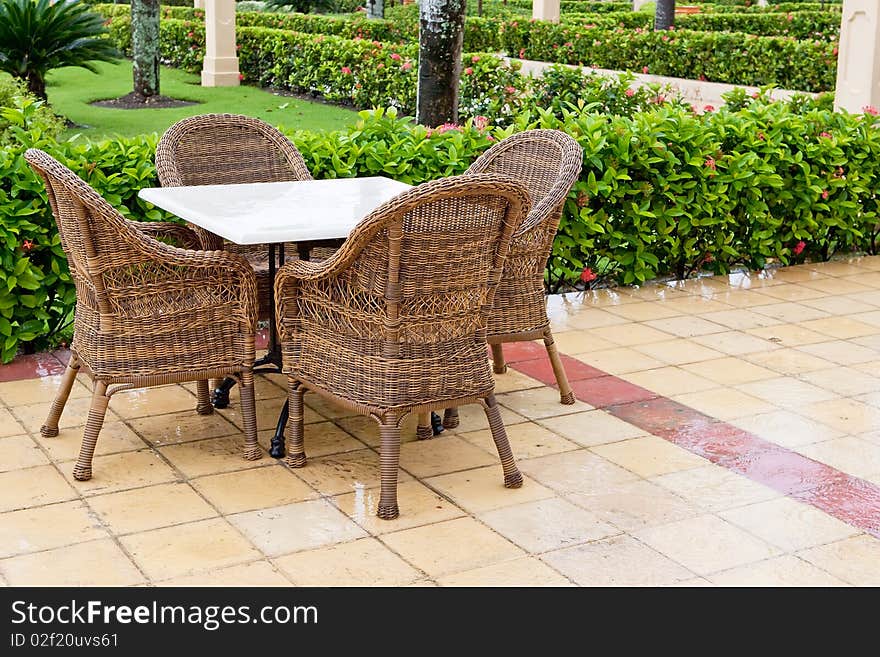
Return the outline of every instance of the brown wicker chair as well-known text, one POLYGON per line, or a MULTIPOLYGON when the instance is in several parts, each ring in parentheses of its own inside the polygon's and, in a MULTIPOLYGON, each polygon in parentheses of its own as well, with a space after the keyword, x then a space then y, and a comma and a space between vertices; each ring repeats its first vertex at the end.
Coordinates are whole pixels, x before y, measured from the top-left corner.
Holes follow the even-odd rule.
POLYGON ((502 176, 476 175, 449 178, 422 185, 392 199, 365 218, 337 253, 322 263, 294 261, 281 268, 275 284, 278 326, 289 383, 290 416, 286 432, 289 448, 287 463, 292 467, 304 467, 303 395, 306 388, 374 419, 381 427, 381 491, 378 516, 389 520, 398 516, 397 489, 401 420, 411 412, 422 413, 456 404, 483 403, 502 463, 506 487, 519 487, 523 481, 513 459, 494 394, 494 383, 486 355, 485 326, 513 231, 520 224, 531 203, 523 186, 502 176))
POLYGON ((235 254, 182 249, 153 239, 150 234, 178 239, 192 244, 198 239, 183 226, 141 224, 127 220, 75 174, 42 151, 31 148, 24 157, 44 181, 76 290, 75 322, 70 361, 41 433, 47 437, 58 436, 58 423, 73 384, 81 366, 94 379, 94 391, 74 476, 78 481, 91 479, 93 453, 111 395, 122 390, 187 381, 197 381, 197 413, 211 414, 207 383, 209 377, 235 376, 240 378, 242 414, 246 437, 244 456, 251 461, 262 456, 257 440, 252 364, 255 358, 256 282, 248 261, 235 254))
MULTIPOLYGON (((491 346, 495 373, 504 373, 506 369, 502 348, 504 342, 527 341, 543 338, 559 388, 562 404, 573 404, 575 399, 553 339, 546 311, 544 272, 562 214, 566 197, 581 171, 583 163, 582 149, 572 137, 557 130, 530 130, 515 134, 494 145, 474 162, 464 175, 493 173, 510 177, 525 185, 533 202, 532 209, 522 225, 515 232, 488 322, 487 339, 491 346)), ((458 426, 457 409, 449 408, 444 415, 444 426, 449 429, 458 426)), ((427 421, 423 416, 418 432, 421 438, 430 437, 427 421)))
MULTIPOLYGON (((156 153, 156 165, 160 183, 163 187, 313 180, 302 156, 293 143, 276 128, 256 118, 227 114, 207 114, 183 119, 170 127, 158 142, 156 153)), ((271 281, 268 268, 268 245, 239 245, 229 242, 200 227, 191 225, 192 230, 198 234, 205 250, 223 249, 241 254, 250 262, 257 276, 260 318, 270 317, 271 281)), ((295 245, 286 245, 286 256, 296 256, 295 245)))

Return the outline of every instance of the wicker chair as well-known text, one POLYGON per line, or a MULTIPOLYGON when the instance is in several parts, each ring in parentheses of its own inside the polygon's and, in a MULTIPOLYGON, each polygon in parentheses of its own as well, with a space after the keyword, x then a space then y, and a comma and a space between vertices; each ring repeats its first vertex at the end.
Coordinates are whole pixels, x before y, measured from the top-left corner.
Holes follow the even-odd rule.
MULTIPOLYGON (((302 156, 293 143, 274 127, 256 118, 227 114, 208 114, 183 119, 170 127, 158 142, 156 153, 156 165, 160 183, 163 187, 313 180, 302 156)), ((268 268, 268 245, 239 245, 229 242, 200 227, 191 225, 192 230, 197 233, 205 250, 223 249, 241 254, 250 262, 257 276, 260 318, 270 317, 271 281, 268 268)), ((286 245, 286 256, 296 256, 294 245, 286 245)))
POLYGON ((248 262, 236 254, 187 250, 157 241, 149 235, 169 237, 193 244, 199 239, 183 226, 141 224, 127 220, 75 174, 42 151, 31 148, 24 157, 44 181, 76 290, 75 324, 69 363, 41 433, 44 437, 58 436, 58 423, 77 374, 82 366, 94 381, 94 392, 73 477, 80 481, 91 479, 93 454, 111 395, 122 390, 187 381, 197 381, 197 413, 212 413, 207 384, 208 377, 237 376, 240 381, 242 414, 246 438, 244 456, 252 461, 262 455, 257 440, 252 364, 255 358, 256 286, 254 274, 248 262))
MULTIPOLYGON (((571 136, 557 130, 530 130, 515 134, 494 145, 473 163, 464 175, 492 173, 510 177, 525 185, 533 202, 531 211, 522 225, 515 232, 488 322, 487 339, 491 346, 495 373, 504 373, 506 369, 502 348, 504 342, 529 341, 542 337, 557 381, 562 404, 573 404, 575 399, 553 339, 546 311, 544 272, 562 214, 566 197, 581 171, 583 162, 582 148, 571 136)), ((449 429, 458 426, 457 410, 449 407, 444 414, 444 426, 449 429)), ((418 431, 420 438, 430 437, 427 421, 423 415, 418 431)))
POLYGON ((278 326, 289 383, 290 418, 286 430, 289 448, 287 465, 300 468, 306 464, 303 430, 303 395, 306 388, 378 421, 381 437, 381 491, 378 516, 389 520, 398 516, 397 487, 401 420, 411 412, 422 413, 456 404, 482 403, 503 465, 505 487, 519 487, 523 481, 513 459, 494 394, 494 382, 486 356, 485 326, 512 234, 531 205, 522 185, 498 175, 476 175, 449 178, 422 185, 392 199, 365 218, 337 253, 322 263, 294 261, 281 268, 275 284, 278 326))

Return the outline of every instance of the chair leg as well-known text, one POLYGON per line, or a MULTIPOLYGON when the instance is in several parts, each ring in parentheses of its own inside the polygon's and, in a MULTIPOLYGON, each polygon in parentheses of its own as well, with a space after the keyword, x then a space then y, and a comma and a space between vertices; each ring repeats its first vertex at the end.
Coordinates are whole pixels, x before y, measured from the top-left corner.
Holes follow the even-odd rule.
POLYGON ((396 417, 390 417, 380 427, 380 433, 381 439, 380 454, 381 490, 377 514, 379 518, 387 520, 396 519, 399 515, 399 509, 397 499, 397 486, 400 451, 400 445, 401 431, 397 423, 396 417))
POLYGON ((458 409, 453 407, 454 408, 448 408, 444 410, 443 425, 445 429, 453 429, 458 427, 460 423, 458 409))
POLYGON ((576 400, 570 385, 552 335, 551 329, 547 327, 544 332, 543 337, 545 345, 559 389, 561 403, 567 405, 574 404, 576 400))
POLYGON ((287 465, 292 468, 304 467, 307 461, 304 446, 304 390, 300 384, 289 378, 289 415, 285 430, 288 453, 286 460, 287 465))
POLYGON ((429 411, 424 413, 420 413, 418 417, 417 436, 417 440, 427 440, 433 438, 433 429, 431 423, 431 419, 429 411))
POLYGON ((246 371, 241 373, 241 386, 240 395, 242 419, 244 426, 245 440, 243 455, 246 460, 257 460, 261 458, 262 452, 257 441, 257 432, 255 402, 255 389, 253 372, 246 371))
POLYGON ((55 398, 52 403, 48 416, 40 431, 43 437, 55 437, 59 434, 58 424, 80 367, 79 359, 72 353, 67 368, 62 378, 60 386, 55 398))
POLYGON ((498 343, 499 344, 492 344, 491 346, 493 365, 493 371, 497 374, 503 374, 507 372, 507 367, 503 353, 502 344, 498 343))
POLYGON ((210 399, 209 383, 208 380, 200 380, 196 382, 197 392, 197 405, 196 410, 199 415, 207 415, 212 414, 214 409, 210 399))
POLYGON ((92 478, 92 462, 97 440, 103 424, 110 397, 106 396, 107 384, 96 380, 91 404, 86 423, 79 455, 73 471, 74 479, 81 481, 86 481, 92 478))
POLYGON ((486 400, 485 410, 494 442, 500 458, 504 475, 504 485, 508 488, 518 488, 522 486, 523 480, 515 462, 503 423, 498 405, 493 393, 486 400))

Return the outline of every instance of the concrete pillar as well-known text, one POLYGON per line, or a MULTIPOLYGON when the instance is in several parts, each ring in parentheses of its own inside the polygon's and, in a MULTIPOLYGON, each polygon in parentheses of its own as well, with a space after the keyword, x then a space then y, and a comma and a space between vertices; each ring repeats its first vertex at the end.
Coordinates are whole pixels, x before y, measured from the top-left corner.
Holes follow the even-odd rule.
POLYGON ((852 112, 860 112, 866 106, 880 107, 880 4, 875 0, 844 0, 840 35, 835 99, 835 107, 852 112))
POLYGON ((648 4, 646 3, 652 0, 633 0, 633 11, 639 11, 643 5, 648 4))
POLYGON ((240 84, 235 32, 235 0, 204 0, 205 4, 206 49, 202 73, 202 86, 210 87, 223 86, 236 86, 240 84))
POLYGON ((194 8, 199 9, 204 9, 205 5, 205 0, 194 0, 194 8))
POLYGON ((544 20, 558 23, 560 19, 560 0, 533 0, 533 19, 540 20, 544 20))

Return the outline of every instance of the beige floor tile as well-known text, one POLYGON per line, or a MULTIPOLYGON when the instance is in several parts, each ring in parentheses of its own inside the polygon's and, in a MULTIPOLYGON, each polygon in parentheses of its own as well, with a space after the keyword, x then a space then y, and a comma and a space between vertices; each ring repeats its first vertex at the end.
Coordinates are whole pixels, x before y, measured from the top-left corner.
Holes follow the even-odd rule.
MULTIPOLYGON (((367 445, 375 447, 380 446, 380 438, 379 425, 369 417, 360 415, 335 420, 335 423, 345 431, 367 445)), ((416 440, 417 415, 411 414, 405 418, 401 426, 401 442, 407 442, 416 440)), ((477 405, 471 405, 459 409, 460 416, 464 418, 481 420, 485 420, 483 411, 477 405)), ((468 430, 472 430, 476 427, 468 425, 468 430)), ((309 447, 307 441, 306 446, 307 454, 309 447)), ((306 431, 306 442, 308 439, 308 432, 306 431)))
POLYGON ((781 377, 737 385, 736 389, 751 396, 776 406, 790 408, 811 404, 836 398, 838 395, 830 391, 790 377, 781 377))
POLYGON ((846 261, 834 261, 811 263, 805 266, 812 270, 827 276, 849 276, 861 274, 865 276, 867 267, 862 265, 861 262, 868 259, 851 259, 846 261))
MULTIPOLYGON (((864 347, 873 350, 877 356, 880 356, 880 332, 872 335, 854 338, 850 339, 849 343, 860 347, 864 347)), ((866 363, 870 361, 862 361, 866 363)))
POLYGON ((694 341, 702 345, 730 355, 736 356, 753 353, 770 351, 780 348, 776 343, 753 336, 743 332, 729 331, 727 332, 694 337, 694 341))
POLYGON ((472 513, 479 513, 503 507, 546 498, 554 496, 553 491, 525 475, 522 488, 505 488, 503 482, 503 472, 500 464, 476 469, 442 475, 425 480, 426 484, 451 500, 456 505, 472 513))
POLYGON ((875 375, 880 372, 880 360, 857 364, 852 366, 855 370, 871 375, 875 375))
MULTIPOLYGON (((380 463, 379 454, 368 449, 358 451, 310 459, 305 467, 297 469, 297 475, 323 495, 336 495, 350 492, 354 490, 374 488, 380 486, 380 463)), ((411 476, 402 470, 398 470, 398 482, 409 480, 411 476)))
POLYGON ((726 571, 708 576, 713 583, 720 586, 753 587, 812 587, 847 586, 844 582, 820 569, 794 556, 786 555, 739 567, 726 571))
POLYGON ((668 300, 664 301, 662 305, 668 310, 672 310, 684 315, 690 316, 722 311, 729 310, 730 306, 705 296, 699 295, 692 295, 687 297, 668 300))
POLYGON ((619 306, 609 306, 604 309, 596 308, 590 308, 569 316, 565 322, 565 326, 570 329, 579 330, 584 330, 612 326, 622 324, 628 321, 625 317, 611 313, 606 311, 610 308, 619 306))
POLYGON ((228 520, 268 556, 272 557, 297 551, 311 549, 333 544, 345 542, 366 536, 365 532, 325 499, 306 501, 229 516, 228 520))
MULTIPOLYGON (((571 355, 599 351, 616 347, 615 344, 595 336, 584 330, 571 330, 558 333, 554 332, 554 340, 560 352, 571 355)), ((498 389, 499 377, 496 377, 496 392, 498 389)))
MULTIPOLYGON (((47 417, 52 402, 23 405, 14 407, 14 413, 21 425, 33 434, 38 434, 47 417)), ((59 429, 65 429, 83 426, 86 421, 91 402, 91 396, 68 400, 59 422, 59 429)), ((6 412, 0 409, 0 427, 10 427, 9 436, 22 433, 11 421, 11 417, 2 415, 6 412)), ((105 414, 105 423, 116 421, 120 419, 110 407, 105 414)))
POLYGON ((602 457, 643 477, 650 477, 706 465, 706 460, 687 451, 657 436, 645 436, 624 441, 592 447, 591 450, 602 457))
MULTIPOLYGON (((481 404, 470 404, 459 408, 460 424, 456 429, 447 430, 443 433, 456 434, 480 430, 489 428, 488 418, 481 404)), ((503 405, 499 405, 503 424, 507 426, 520 423, 527 422, 527 418, 503 405)), ((411 424, 403 426, 403 442, 415 438, 416 426, 416 416, 411 416, 411 424), (407 432, 407 426, 412 428, 407 432)), ((566 413, 572 406, 563 405, 559 401, 559 395, 557 391, 555 405, 560 413, 566 413)), ((364 440, 368 444, 378 446, 379 442, 378 437, 378 428, 375 432, 376 439, 373 444, 364 440)), ((525 395, 530 392, 540 393, 538 388, 533 391, 522 391, 519 395, 525 395)), ((554 403, 548 403, 548 408, 554 408, 554 403)), ((500 395, 498 395, 500 404, 500 395)))
POLYGON ((660 342, 636 346, 635 349, 667 364, 674 365, 681 365, 720 358, 724 355, 712 349, 694 343, 687 339, 677 339, 672 341, 660 342))
MULTIPOLYGON (((286 378, 278 375, 265 375, 257 374, 255 377, 255 395, 257 400, 268 399, 272 399, 286 396, 287 392, 283 386, 286 384, 286 378)), ((240 386, 236 385, 229 390, 230 403, 237 406, 240 402, 240 386)), ((194 382, 180 384, 194 395, 197 395, 197 384, 194 382)))
POLYGON ((835 367, 835 368, 802 374, 800 378, 805 381, 843 396, 851 396, 880 391, 880 379, 862 371, 848 367, 835 367))
POLYGON ((409 529, 381 536, 381 540, 395 552, 431 577, 439 577, 453 573, 466 571, 524 556, 522 550, 473 518, 465 517, 426 526, 409 529))
POLYGON ((700 411, 712 417, 723 420, 729 420, 770 411, 776 408, 772 404, 732 388, 720 388, 711 390, 673 396, 673 400, 700 411))
POLYGON ((766 413, 734 419, 731 423, 760 437, 782 446, 790 448, 831 439, 840 436, 842 432, 787 410, 780 410, 766 413))
POLYGON ((120 539, 121 543, 144 572, 153 580, 169 579, 198 571, 213 571, 223 567, 254 560, 260 557, 259 552, 223 519, 212 519, 125 536, 120 539))
MULTIPOLYGON (((872 310, 859 313, 852 316, 856 320, 876 326, 880 326, 880 311, 875 306, 872 310)), ((872 295, 875 295, 878 302, 880 302, 880 291, 875 291, 872 295)), ((844 297, 844 299, 849 300, 849 297, 844 297)))
POLYGON ((206 416, 200 415, 190 409, 180 412, 163 415, 132 419, 128 421, 128 425, 155 447, 182 443, 209 438, 217 438, 232 435, 241 435, 241 429, 224 418, 221 413, 215 412, 206 416))
POLYGON ((47 465, 49 461, 34 441, 28 435, 0 438, 0 472, 3 472, 42 465, 47 465))
POLYGON ((0 408, 0 437, 7 437, 24 434, 25 430, 24 426, 18 422, 12 414, 6 408, 0 408))
POLYGON ((285 466, 279 465, 272 467, 258 468, 209 476, 191 480, 190 484, 223 514, 230 514, 287 504, 317 497, 317 493, 285 466))
POLYGON ((618 529, 604 522, 594 514, 559 498, 550 498, 494 510, 480 515, 480 519, 500 534, 528 552, 536 554, 614 535, 620 533, 618 529))
POLYGON ((400 508, 400 516, 393 520, 384 520, 376 516, 380 494, 379 489, 361 490, 335 497, 331 500, 343 513, 372 534, 377 535, 428 524, 440 522, 465 515, 463 511, 435 492, 415 480, 401 483, 398 487, 398 500, 400 508))
POLYGON ((122 418, 130 418, 154 416, 174 412, 181 412, 186 410, 195 411, 196 403, 196 397, 180 385, 145 388, 119 393, 112 396, 109 407, 122 418))
POLYGON ((767 487, 752 481, 743 476, 727 470, 717 465, 708 466, 660 476, 652 479, 654 483, 680 496, 691 503, 710 511, 715 511, 732 508, 778 497, 779 493, 767 487))
POLYGON ((842 365, 850 365, 878 359, 878 352, 873 349, 855 344, 851 341, 839 340, 802 346, 798 349, 814 356, 842 365))
POLYGON ((693 374, 725 386, 777 377, 775 372, 734 357, 726 357, 701 362, 682 365, 682 369, 693 374))
MULTIPOLYGON (((285 401, 284 397, 261 400, 256 402, 255 409, 258 430, 261 431, 275 428, 277 424, 280 413, 285 401)), ((243 421, 238 402, 217 412, 243 430, 243 421)), ((304 423, 308 424, 327 420, 308 405, 304 407, 304 423)))
POLYGON ((570 581, 539 560, 532 557, 528 557, 490 565, 463 572, 445 576, 438 579, 438 583, 442 586, 453 587, 480 587, 484 586, 499 587, 545 587, 573 586, 570 581))
MULTIPOLYGON (((98 456, 140 450, 145 448, 146 444, 131 428, 121 421, 106 422, 102 427, 94 453, 98 456)), ((71 461, 77 459, 81 446, 83 435, 83 427, 61 429, 57 437, 45 438, 38 433, 34 434, 34 438, 46 451, 51 459, 56 462, 71 461)), ((65 463, 64 468, 70 467, 65 463)))
MULTIPOLYGON (((495 393, 498 394, 515 391, 530 389, 545 386, 542 382, 525 375, 509 367, 506 373, 494 375, 495 387, 495 393)), ((559 349, 564 353, 572 353, 561 349, 559 349)))
POLYGON ((714 587, 715 585, 706 579, 698 577, 690 579, 682 580, 666 585, 668 587, 681 588, 714 587))
POLYGON ((828 341, 828 336, 808 329, 799 324, 777 324, 777 325, 760 328, 748 329, 746 332, 751 335, 771 341, 784 347, 795 347, 807 344, 811 344, 828 341))
POLYGON ((266 466, 271 462, 265 454, 262 458, 254 461, 246 460, 243 455, 244 436, 237 435, 220 438, 196 441, 162 447, 159 451, 166 458, 187 477, 196 477, 223 472, 266 466))
MULTIPOLYGON (((617 418, 603 410, 598 409, 570 415, 540 420, 540 424, 578 444, 585 447, 604 444, 646 435, 642 429, 617 418)), ((522 458, 531 458, 531 456, 521 455, 515 451, 522 458)))
POLYGON ((326 398, 321 396, 316 393, 307 393, 304 398, 306 406, 325 418, 335 419, 354 416, 355 412, 340 405, 334 403, 326 398))
POLYGON ((832 317, 804 322, 802 326, 807 329, 830 336, 831 337, 844 340, 854 338, 872 335, 878 332, 878 327, 846 317, 836 316, 832 317))
POLYGON ((534 419, 564 415, 591 409, 590 405, 580 401, 567 405, 560 403, 559 392, 553 388, 547 387, 513 392, 497 395, 498 403, 525 418, 534 419))
POLYGON ((785 323, 797 323, 829 317, 828 313, 800 303, 788 302, 778 302, 765 305, 750 307, 753 312, 764 315, 785 323))
POLYGON ((703 321, 709 321, 717 326, 727 327, 721 330, 735 330, 740 331, 762 327, 766 327, 778 324, 778 320, 741 308, 718 311, 701 316, 703 321))
MULTIPOLYGON (((876 306, 865 302, 851 296, 834 294, 836 295, 812 300, 808 300, 800 302, 804 305, 812 307, 834 315, 852 315, 858 313, 866 313, 876 311, 876 306)), ((852 319, 859 319, 857 316, 852 319)))
MULTIPOLYGON (((670 334, 639 323, 632 323, 594 329, 590 333, 620 346, 631 346, 669 340, 671 336, 670 334)), ((656 316, 650 316, 646 319, 655 319, 670 315, 661 313, 656 316)), ((661 308, 660 304, 651 304, 661 308)), ((620 308, 628 308, 632 306, 623 306, 620 308)))
POLYGON ((829 440, 797 447, 797 451, 812 459, 816 460, 858 477, 866 477, 880 472, 880 445, 852 436, 845 436, 829 440))
POLYGON ((811 506, 786 497, 780 497, 775 499, 721 512, 718 515, 725 519, 786 552, 790 552, 842 539, 857 534, 859 530, 811 506))
POLYGON ((661 302, 651 301, 645 301, 647 302, 627 304, 608 308, 608 312, 632 322, 642 322, 646 321, 673 317, 685 314, 685 311, 671 308, 668 301, 661 302))
MULTIPOLYGON (((520 459, 528 459, 577 449, 579 446, 539 424, 529 422, 510 425, 505 427, 509 442, 515 458, 520 459)), ((497 449, 489 429, 458 434, 461 438, 498 458, 497 449)), ((540 422, 551 426, 562 418, 575 418, 577 414, 570 416, 561 416, 561 418, 548 418, 540 422)))
POLYGON ((400 466, 415 477, 422 478, 489 465, 497 462, 498 458, 454 435, 447 435, 443 434, 430 440, 409 442, 401 446, 400 466))
MULTIPOLYGON (((710 317, 705 318, 695 317, 690 315, 661 319, 651 320, 644 322, 647 326, 684 338, 726 331, 726 327, 713 321, 707 321, 710 317)), ((739 312, 737 311, 721 311, 724 312, 739 312)))
POLYGON ((30 509, 26 509, 0 514, 0 558, 8 557, 23 553, 39 551, 106 537, 106 532, 99 521, 81 501, 72 501, 30 509))
POLYGON ((624 535, 569 548, 544 555, 542 559, 581 586, 652 586, 665 585, 693 578, 693 573, 659 553, 629 536, 624 535))
POLYGON ((275 564, 298 586, 400 586, 413 582, 423 575, 374 538, 364 538, 351 542, 297 553, 276 559, 275 564))
POLYGON ((831 368, 835 366, 833 362, 806 353, 793 348, 786 348, 775 351, 750 354, 745 357, 748 361, 787 376, 792 376, 807 372, 831 368))
POLYGON ((0 474, 0 512, 44 505, 73 499, 77 497, 76 493, 52 465, 44 465, 30 468, 14 470, 0 474))
POLYGON ((669 396, 717 388, 718 384, 712 381, 705 379, 678 367, 668 366, 650 370, 625 374, 621 378, 659 394, 669 396))
MULTIPOLYGON (((304 426, 304 436, 306 452, 308 457, 317 457, 364 449, 365 444, 348 433, 332 422, 318 422, 304 426)), ((258 442, 268 451, 271 439, 275 436, 275 428, 258 433, 258 442)))
POLYGON ((185 483, 170 483, 89 498, 88 504, 114 533, 118 535, 144 531, 206 519, 217 515, 216 511, 185 483))
POLYGON ((792 266, 789 267, 777 269, 772 272, 773 279, 779 281, 789 283, 795 283, 812 280, 827 278, 826 274, 811 270, 803 266, 792 266))
POLYGON ((290 582, 268 561, 263 560, 180 577, 162 581, 156 585, 160 586, 191 587, 290 587, 290 582))
POLYGON ((776 556, 780 550, 725 521, 713 515, 705 515, 660 526, 648 528, 635 532, 634 536, 651 547, 700 575, 704 575, 776 556))
POLYGON ((630 532, 649 526, 664 524, 699 515, 703 510, 663 488, 645 480, 637 480, 623 483, 611 485, 601 490, 596 490, 589 494, 568 494, 564 496, 576 504, 591 511, 604 520, 625 531, 630 532))
POLYGON ((613 349, 584 353, 577 355, 577 359, 607 373, 617 375, 662 367, 664 363, 632 348, 621 347, 613 349))
MULTIPOLYGON (((0 401, 10 407, 41 402, 50 403, 55 397, 62 378, 61 374, 0 383, 0 401)), ((82 383, 88 379, 84 376, 82 380, 76 380, 70 392, 69 399, 91 397, 91 388, 82 383)), ((5 423, 0 422, 0 427, 5 423)))
POLYGON ((863 280, 867 282, 873 274, 863 274, 859 275, 861 276, 848 278, 824 279, 806 282, 804 286, 823 293, 839 295, 856 293, 870 291, 872 286, 862 284, 856 281, 863 280))
POLYGON ((794 284, 782 284, 784 285, 774 286, 761 291, 764 295, 791 302, 818 298, 826 295, 828 292, 804 285, 794 284))
POLYGON ((67 463, 62 466, 64 475, 77 491, 86 496, 118 491, 174 481, 177 477, 176 473, 156 454, 150 450, 138 451, 105 456, 97 456, 93 459, 92 478, 88 481, 74 481, 73 476, 73 464, 67 463))
POLYGON ((632 481, 638 478, 634 473, 615 464, 587 450, 577 451, 520 461, 520 470, 544 485, 564 494, 592 494, 598 491, 602 491, 613 485, 632 481))
POLYGON ((628 296, 641 301, 657 301, 661 302, 684 297, 692 293, 685 287, 689 284, 685 282, 673 285, 661 284, 646 284, 642 286, 623 286, 617 289, 622 296, 628 296))
POLYGON ((880 586, 880 540, 867 535, 862 535, 815 547, 799 553, 798 556, 836 577, 850 584, 858 586, 880 586))
POLYGON ((11 586, 128 586, 142 583, 144 578, 120 548, 110 538, 32 554, 24 555, 0 561, 0 570, 11 586))
POLYGON ((777 299, 762 294, 756 290, 731 288, 726 292, 719 292, 715 294, 713 298, 718 301, 735 308, 742 308, 749 309, 759 305, 768 305, 778 302, 777 299))
POLYGON ((851 399, 836 399, 808 405, 793 410, 812 419, 848 434, 860 434, 876 429, 880 424, 880 408, 851 399))

